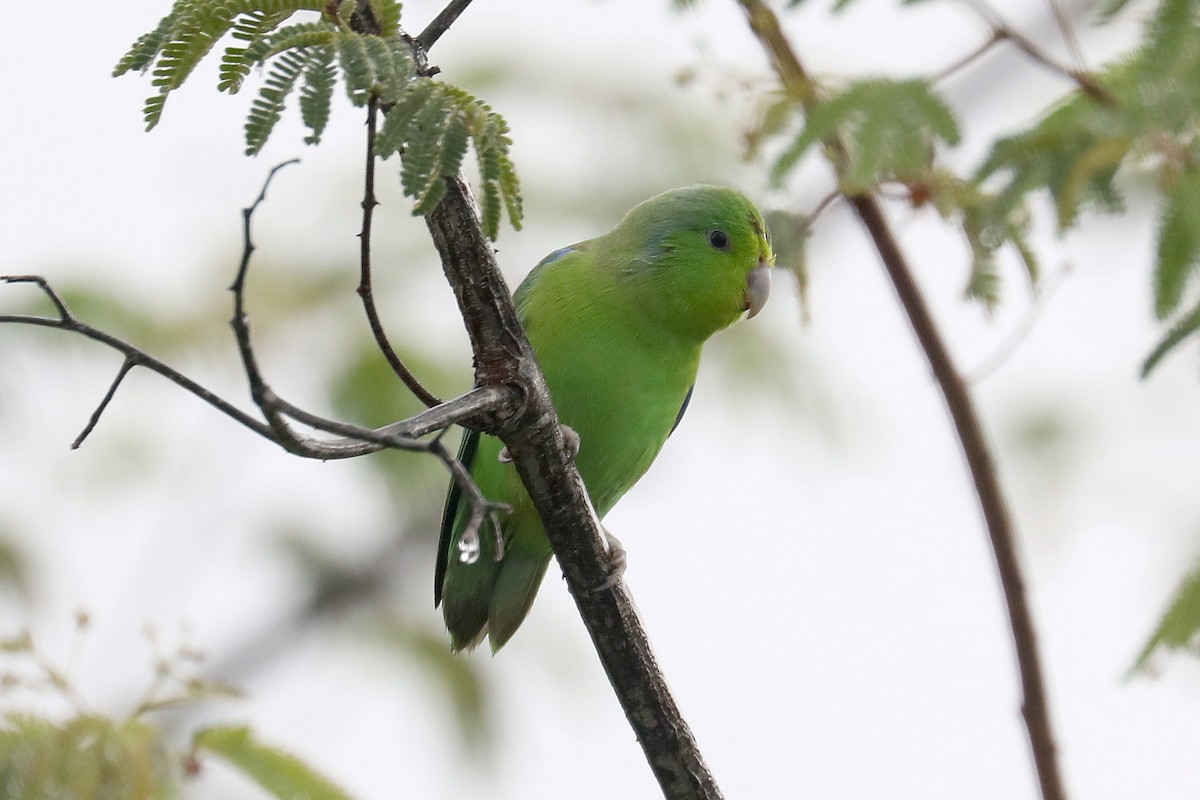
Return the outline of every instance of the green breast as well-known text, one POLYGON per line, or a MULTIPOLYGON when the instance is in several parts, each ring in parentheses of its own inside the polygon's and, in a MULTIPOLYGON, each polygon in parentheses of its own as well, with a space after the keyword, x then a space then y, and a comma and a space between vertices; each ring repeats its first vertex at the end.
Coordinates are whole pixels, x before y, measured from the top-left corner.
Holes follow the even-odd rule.
POLYGON ((671 432, 687 394, 696 379, 700 349, 640 325, 623 313, 603 313, 603 303, 568 314, 550 314, 527 328, 561 420, 581 436, 577 464, 598 513, 602 515, 646 472, 671 432))

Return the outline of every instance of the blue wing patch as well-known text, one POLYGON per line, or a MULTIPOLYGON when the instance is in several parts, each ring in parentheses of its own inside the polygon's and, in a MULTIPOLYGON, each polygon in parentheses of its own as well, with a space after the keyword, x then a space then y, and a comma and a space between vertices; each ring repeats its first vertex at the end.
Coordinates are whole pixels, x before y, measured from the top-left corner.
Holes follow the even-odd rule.
POLYGON ((670 433, 673 433, 674 431, 679 425, 689 405, 695 387, 694 383, 689 389, 682 404, 670 433))
POLYGON ((568 246, 559 249, 546 256, 540 263, 540 265, 547 265, 556 261, 575 250, 574 246, 568 246))

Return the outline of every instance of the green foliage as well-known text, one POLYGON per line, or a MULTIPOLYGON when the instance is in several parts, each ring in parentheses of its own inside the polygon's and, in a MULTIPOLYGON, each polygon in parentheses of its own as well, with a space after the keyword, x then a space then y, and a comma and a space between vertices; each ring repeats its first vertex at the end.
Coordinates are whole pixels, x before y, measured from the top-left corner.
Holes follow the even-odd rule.
POLYGON ((1200 169, 1192 167, 1179 174, 1175 186, 1166 193, 1158 243, 1157 266, 1155 281, 1155 312, 1160 319, 1165 319, 1177 310, 1183 299, 1185 287, 1200 257, 1200 169))
POLYGON ((421 75, 408 40, 399 34, 400 4, 394 0, 369 0, 370 17, 380 32, 365 33, 354 1, 302 0, 178 0, 154 30, 139 38, 114 69, 114 75, 151 70, 157 93, 145 100, 144 115, 148 131, 159 123, 168 96, 191 76, 196 66, 227 33, 234 43, 226 47, 220 63, 218 90, 236 94, 254 67, 267 69, 262 88, 252 103, 245 124, 246 155, 256 155, 263 149, 298 85, 301 119, 309 131, 305 143, 318 144, 329 120, 333 92, 340 74, 351 104, 362 107, 374 102, 387 113, 377 150, 384 157, 400 152, 405 158, 401 177, 405 192, 415 200, 414 214, 428 214, 445 194, 445 178, 458 173, 469 144, 474 144, 483 183, 481 200, 484 228, 493 240, 498 235, 501 212, 506 211, 513 226, 519 229, 523 215, 519 182, 511 158, 507 124, 493 110, 464 91, 421 75), (316 19, 284 25, 300 11, 316 12, 316 19))
POLYGON ((0 526, 0 590, 6 586, 11 587, 17 595, 23 598, 28 598, 31 588, 28 563, 25 554, 9 531, 0 526))
POLYGON ((137 718, 118 722, 99 716, 79 715, 60 725, 36 716, 9 714, 0 726, 0 787, 4 787, 4 797, 14 800, 42 800, 53 797, 86 798, 97 800, 156 800, 176 796, 178 781, 177 771, 167 757, 157 730, 137 718))
POLYGON ((1102 22, 1106 22, 1110 20, 1123 10, 1126 5, 1128 4, 1129 0, 1105 0, 1097 11, 1097 17, 1102 22))
POLYGON ((853 83, 844 90, 810 108, 800 134, 780 156, 772 169, 772 179, 779 183, 812 146, 838 136, 843 150, 835 156, 839 159, 839 190, 850 195, 869 192, 884 181, 893 180, 909 183, 920 180, 931 169, 937 142, 956 144, 960 135, 953 112, 926 80, 871 79, 853 83))
MULTIPOLYGON (((1143 365, 1147 373, 1165 355, 1197 330, 1195 310, 1171 322, 1185 305, 1194 274, 1200 266, 1200 153, 1195 145, 1200 126, 1200 31, 1195 0, 1165 0, 1146 24, 1143 42, 1133 55, 1105 69, 1091 91, 1082 91, 1050 112, 1030 129, 997 142, 975 177, 979 183, 995 187, 998 204, 1015 206, 1032 193, 1047 190, 1056 204, 1060 230, 1072 228, 1082 210, 1121 211, 1124 200, 1116 181, 1119 169, 1150 172, 1163 192, 1157 247, 1157 261, 1152 280, 1156 316, 1171 324, 1167 333, 1143 365)), ((1118 12, 1125 3, 1114 2, 1101 9, 1106 16, 1118 12)))
POLYGON ((1136 659, 1131 671, 1135 672, 1147 670, 1152 656, 1159 650, 1170 651, 1186 649, 1194 653, 1200 652, 1198 634, 1200 630, 1200 566, 1197 566, 1182 582, 1166 613, 1136 659))
POLYGON ((349 800, 349 795, 292 755, 258 742, 249 728, 232 726, 217 726, 200 731, 193 737, 193 746, 198 751, 206 751, 225 759, 275 797, 284 800, 303 798, 310 800, 349 800))

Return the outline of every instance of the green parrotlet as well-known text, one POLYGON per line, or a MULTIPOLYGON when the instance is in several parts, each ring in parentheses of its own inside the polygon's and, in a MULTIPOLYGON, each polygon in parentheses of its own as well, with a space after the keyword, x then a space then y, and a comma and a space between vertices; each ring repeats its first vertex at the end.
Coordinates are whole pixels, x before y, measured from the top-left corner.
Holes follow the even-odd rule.
MULTIPOLYGON (((697 374, 702 346, 711 335, 735 322, 745 312, 754 317, 767 300, 774 257, 763 216, 745 196, 730 188, 694 186, 664 192, 634 207, 608 234, 554 251, 534 268, 514 294, 515 306, 542 369, 560 421, 579 436, 576 463, 597 512, 602 518, 648 469, 686 409, 697 374)), ((494 437, 467 431, 459 455, 486 497, 513 507, 502 519, 503 558, 496 560, 496 535, 488 518, 479 532, 479 551, 468 560, 458 546, 470 512, 456 485, 451 485, 443 517, 435 581, 435 604, 441 603, 453 650, 475 647, 487 634, 494 652, 507 642, 527 615, 553 554, 549 540, 513 465, 501 456, 502 443, 494 437)))

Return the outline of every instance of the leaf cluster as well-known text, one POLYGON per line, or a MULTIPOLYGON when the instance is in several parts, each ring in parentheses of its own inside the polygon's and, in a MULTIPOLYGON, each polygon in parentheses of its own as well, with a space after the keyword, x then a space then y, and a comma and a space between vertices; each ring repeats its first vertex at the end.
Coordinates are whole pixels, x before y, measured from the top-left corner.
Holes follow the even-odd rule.
POLYGON ((984 190, 977 180, 955 174, 938 163, 939 150, 956 145, 962 137, 954 111, 928 80, 872 78, 852 82, 837 91, 820 90, 819 99, 803 108, 795 98, 782 94, 765 107, 759 130, 752 134, 751 149, 757 149, 765 138, 788 138, 793 116, 803 109, 803 123, 777 156, 771 169, 771 180, 779 186, 807 153, 820 145, 835 167, 841 194, 860 195, 899 184, 914 206, 933 205, 945 218, 959 221, 971 252, 971 269, 964 293, 990 307, 1000 299, 995 253, 1005 244, 1013 244, 1033 281, 1039 273, 1036 258, 1027 240, 1030 217, 1022 196, 1003 198, 984 190))
POLYGON ((151 800, 175 796, 179 770, 168 758, 158 732, 151 726, 137 718, 119 722, 97 716, 79 715, 60 725, 37 716, 10 714, 0 724, 0 786, 4 786, 4 796, 13 800, 41 800, 48 797, 96 798, 100 800, 151 800))
POLYGON ((502 211, 518 229, 523 215, 519 182, 509 154, 511 143, 504 118, 462 89, 433 80, 418 67, 412 41, 399 29, 400 4, 394 0, 179 0, 153 30, 138 38, 113 71, 118 76, 131 71, 150 72, 157 91, 146 100, 143 111, 148 131, 158 125, 169 95, 185 83, 205 56, 227 35, 232 41, 224 50, 219 67, 218 90, 236 94, 254 69, 264 69, 265 76, 245 122, 246 155, 256 155, 262 150, 282 116, 289 98, 297 94, 301 119, 309 131, 305 143, 318 144, 329 122, 333 93, 340 77, 353 106, 376 104, 387 114, 376 149, 384 158, 396 152, 405 156, 401 179, 405 192, 415 200, 414 214, 428 214, 445 193, 444 178, 458 173, 469 143, 475 146, 482 181, 483 221, 488 236, 497 237, 502 211), (311 18, 295 21, 300 12, 310 12, 311 18))
MULTIPOLYGON (((771 176, 780 183, 812 147, 822 143, 837 169, 841 193, 859 194, 900 183, 914 206, 931 204, 947 217, 959 220, 970 247, 973 262, 966 293, 991 305, 1000 296, 994 256, 1000 247, 1012 244, 1035 282, 1040 270, 1028 242, 1030 198, 1044 191, 1053 200, 1060 232, 1076 226, 1083 211, 1117 213, 1125 207, 1120 175, 1133 173, 1149 175, 1161 198, 1155 268, 1151 280, 1155 313, 1168 329, 1142 366, 1145 375, 1171 350, 1200 331, 1200 294, 1195 277, 1200 264, 1200 4, 1197 0, 1163 0, 1146 24, 1139 48, 1094 76, 1080 76, 1080 88, 1025 130, 997 141, 974 174, 959 176, 937 163, 937 150, 959 141, 954 113, 928 80, 859 80, 808 105, 803 125, 777 157, 771 176)), ((783 95, 766 109, 757 138, 785 136, 798 101, 783 95)), ((1112 0, 1101 9, 1101 20, 1111 19, 1126 3, 1112 0)))
MULTIPOLYGON (((979 171, 979 179, 996 182, 1001 196, 1014 200, 1045 189, 1056 203, 1059 230, 1072 228, 1083 209, 1114 213, 1123 209, 1124 195, 1116 178, 1124 172, 1148 175, 1161 196, 1155 268, 1151 282, 1156 316, 1168 324, 1168 332, 1142 365, 1147 375, 1167 352, 1200 329, 1200 294, 1195 292, 1194 277, 1200 265, 1200 154, 1197 144, 1200 126, 1200 4, 1193 0, 1164 0, 1146 24, 1141 45, 1132 54, 1112 65, 1097 78, 1108 94, 1107 102, 1081 91, 1049 113, 1029 130, 999 141, 979 171)), ((1111 17, 1124 3, 1110 3, 1104 11, 1111 17)))

